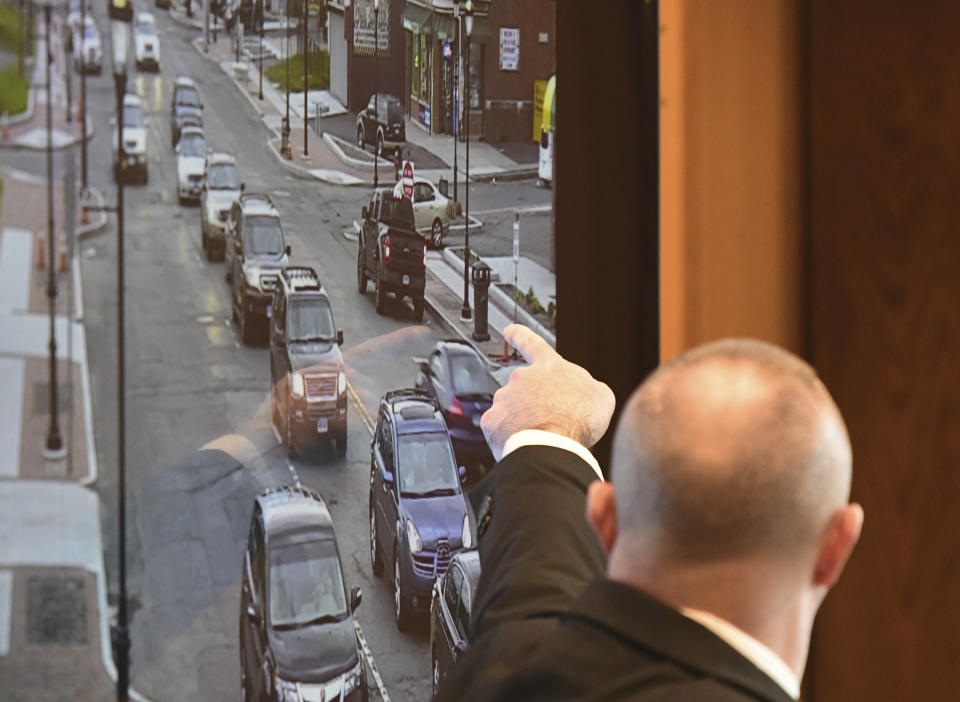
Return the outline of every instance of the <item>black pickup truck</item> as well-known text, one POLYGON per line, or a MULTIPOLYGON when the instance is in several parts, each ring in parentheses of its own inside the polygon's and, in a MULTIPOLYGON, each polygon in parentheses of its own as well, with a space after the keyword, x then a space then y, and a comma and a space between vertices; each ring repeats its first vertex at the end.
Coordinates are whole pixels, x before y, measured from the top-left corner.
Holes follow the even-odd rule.
POLYGON ((368 281, 373 281, 375 288, 376 311, 381 315, 385 311, 387 295, 392 293, 398 301, 408 296, 413 304, 414 319, 422 322, 424 302, 426 240, 416 232, 412 204, 409 198, 395 198, 391 188, 382 188, 374 191, 368 206, 364 206, 362 212, 362 224, 358 242, 357 275, 358 290, 360 294, 366 294, 368 281))

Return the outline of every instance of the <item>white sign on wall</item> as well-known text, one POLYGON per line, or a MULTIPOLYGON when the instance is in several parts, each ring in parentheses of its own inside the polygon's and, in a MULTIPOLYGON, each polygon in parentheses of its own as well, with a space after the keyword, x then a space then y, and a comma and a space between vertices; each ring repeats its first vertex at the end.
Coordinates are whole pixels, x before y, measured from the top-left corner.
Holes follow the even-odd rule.
POLYGON ((520 49, 519 42, 520 32, 519 28, 500 27, 500 60, 499 62, 500 70, 517 71, 519 68, 519 59, 520 49))

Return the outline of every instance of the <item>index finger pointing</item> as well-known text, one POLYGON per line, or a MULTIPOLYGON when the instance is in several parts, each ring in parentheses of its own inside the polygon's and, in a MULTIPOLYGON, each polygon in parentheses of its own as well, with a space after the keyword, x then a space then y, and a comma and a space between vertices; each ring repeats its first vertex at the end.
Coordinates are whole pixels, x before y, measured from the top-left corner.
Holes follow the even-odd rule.
POLYGON ((539 360, 543 360, 556 353, 552 347, 540 336, 526 326, 519 324, 511 324, 504 328, 503 333, 504 339, 520 352, 526 362, 532 364, 539 360))

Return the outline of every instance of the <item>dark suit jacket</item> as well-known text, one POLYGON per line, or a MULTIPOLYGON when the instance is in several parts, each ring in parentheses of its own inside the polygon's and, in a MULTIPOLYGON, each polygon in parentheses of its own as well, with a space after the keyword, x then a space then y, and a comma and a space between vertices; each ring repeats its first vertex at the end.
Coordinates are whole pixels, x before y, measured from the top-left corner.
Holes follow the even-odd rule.
MULTIPOLYGON (((481 573, 474 605, 469 648, 439 696, 439 700, 644 700, 700 702, 754 700, 789 702, 791 698, 771 679, 712 632, 642 592, 606 578, 603 553, 585 518, 585 491, 597 474, 576 455, 560 449, 530 446, 519 449, 500 462, 486 487, 492 497, 492 518, 480 542, 481 573)), ((479 505, 478 495, 470 496, 479 505)))

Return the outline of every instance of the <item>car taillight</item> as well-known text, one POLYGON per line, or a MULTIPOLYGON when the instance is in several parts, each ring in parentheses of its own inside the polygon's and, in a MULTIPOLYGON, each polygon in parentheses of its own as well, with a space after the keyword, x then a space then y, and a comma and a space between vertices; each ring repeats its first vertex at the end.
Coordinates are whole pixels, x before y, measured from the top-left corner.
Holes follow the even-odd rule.
POLYGON ((391 241, 389 236, 386 236, 383 241, 384 252, 384 256, 385 262, 389 262, 391 257, 391 241))
POLYGON ((463 409, 459 399, 455 398, 454 399, 450 406, 449 411, 450 415, 454 416, 463 417, 464 415, 463 409))

